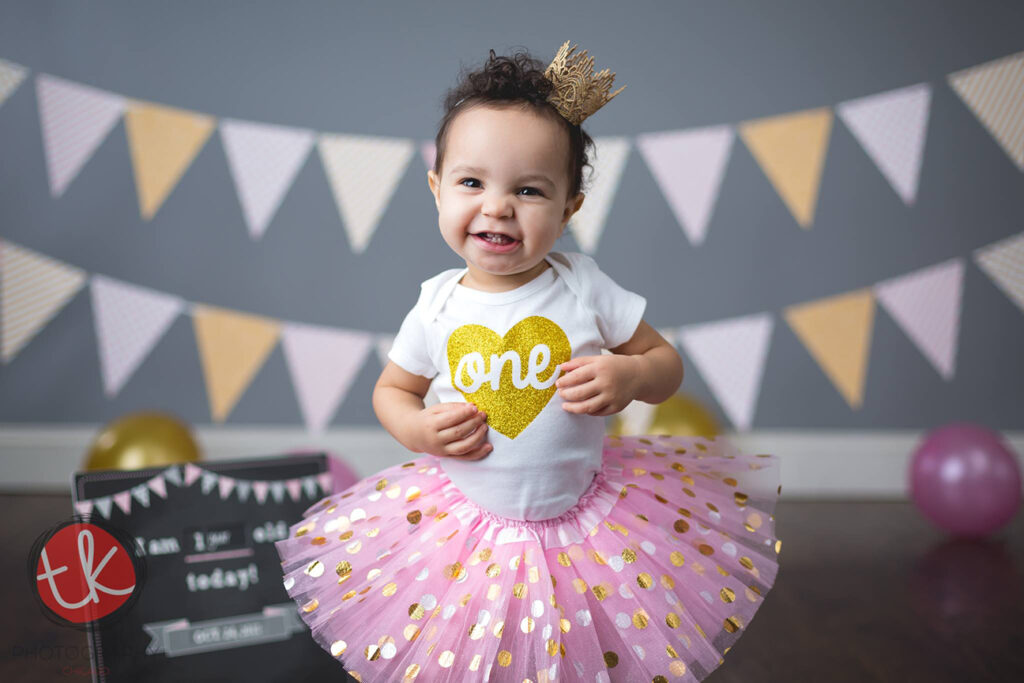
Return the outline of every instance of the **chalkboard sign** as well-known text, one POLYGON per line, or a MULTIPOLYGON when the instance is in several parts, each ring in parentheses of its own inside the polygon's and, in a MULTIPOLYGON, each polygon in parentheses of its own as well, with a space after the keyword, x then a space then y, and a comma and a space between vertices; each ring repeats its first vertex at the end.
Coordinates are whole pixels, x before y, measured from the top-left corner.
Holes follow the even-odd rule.
POLYGON ((339 664, 313 640, 282 585, 281 564, 274 546, 307 508, 331 492, 325 454, 295 456, 177 465, 159 469, 75 473, 73 499, 78 514, 122 530, 135 540, 145 562, 146 578, 135 604, 119 620, 88 628, 94 680, 100 683, 278 681, 352 681, 339 664))

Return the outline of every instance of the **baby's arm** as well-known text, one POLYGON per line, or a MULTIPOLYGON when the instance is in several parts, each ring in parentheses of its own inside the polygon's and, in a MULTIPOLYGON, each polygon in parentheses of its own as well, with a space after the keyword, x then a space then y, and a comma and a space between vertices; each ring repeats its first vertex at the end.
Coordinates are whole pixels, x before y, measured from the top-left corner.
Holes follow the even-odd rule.
POLYGON ((377 381, 372 398, 373 406, 378 419, 394 438, 411 451, 427 453, 440 457, 453 456, 468 460, 480 460, 493 449, 486 439, 487 435, 486 415, 471 403, 438 403, 425 409, 423 399, 430 387, 430 379, 408 372, 390 360, 377 381))
POLYGON ((565 410, 572 413, 605 416, 619 412, 634 399, 650 403, 659 403, 674 394, 682 381, 683 367, 679 354, 658 332, 642 320, 631 339, 618 347, 611 349, 613 355, 586 356, 574 358, 561 365, 562 375, 556 382, 565 410))

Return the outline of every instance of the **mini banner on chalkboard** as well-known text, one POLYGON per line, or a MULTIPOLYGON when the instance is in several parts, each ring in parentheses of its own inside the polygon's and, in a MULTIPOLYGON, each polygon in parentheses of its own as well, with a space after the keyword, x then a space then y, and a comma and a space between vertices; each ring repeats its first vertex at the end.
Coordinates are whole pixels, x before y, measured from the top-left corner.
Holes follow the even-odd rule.
POLYGON ((204 681, 314 681, 346 678, 341 665, 313 641, 283 587, 280 561, 273 543, 287 536, 289 525, 301 518, 304 511, 330 493, 331 483, 325 454, 177 465, 159 469, 76 473, 74 480, 74 507, 81 516, 97 515, 135 539, 145 565, 146 581, 135 605, 117 620, 88 628, 94 682, 101 683, 204 681))

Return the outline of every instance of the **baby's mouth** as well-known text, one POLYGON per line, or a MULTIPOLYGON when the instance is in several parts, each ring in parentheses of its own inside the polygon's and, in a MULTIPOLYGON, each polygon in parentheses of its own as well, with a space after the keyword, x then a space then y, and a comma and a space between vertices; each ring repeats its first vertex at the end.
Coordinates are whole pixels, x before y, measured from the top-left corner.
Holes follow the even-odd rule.
POLYGON ((504 234, 487 232, 482 232, 472 235, 476 238, 481 239, 493 244, 500 245, 508 245, 518 241, 504 234))

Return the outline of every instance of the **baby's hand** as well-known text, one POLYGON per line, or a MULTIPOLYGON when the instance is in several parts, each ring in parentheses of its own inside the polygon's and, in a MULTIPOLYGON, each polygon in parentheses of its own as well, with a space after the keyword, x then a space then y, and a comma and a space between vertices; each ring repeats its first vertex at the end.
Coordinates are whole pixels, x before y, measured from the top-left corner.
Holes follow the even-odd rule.
POLYGON ((477 406, 471 403, 452 403, 438 403, 424 409, 418 415, 420 436, 423 446, 422 451, 440 457, 456 457, 467 460, 478 460, 487 456, 493 448, 487 441, 486 414, 478 410, 477 406))
POLYGON ((554 383, 563 402, 563 409, 572 413, 605 416, 619 412, 634 399, 638 392, 639 379, 633 356, 613 355, 584 356, 571 359, 560 365, 562 376, 554 383))

